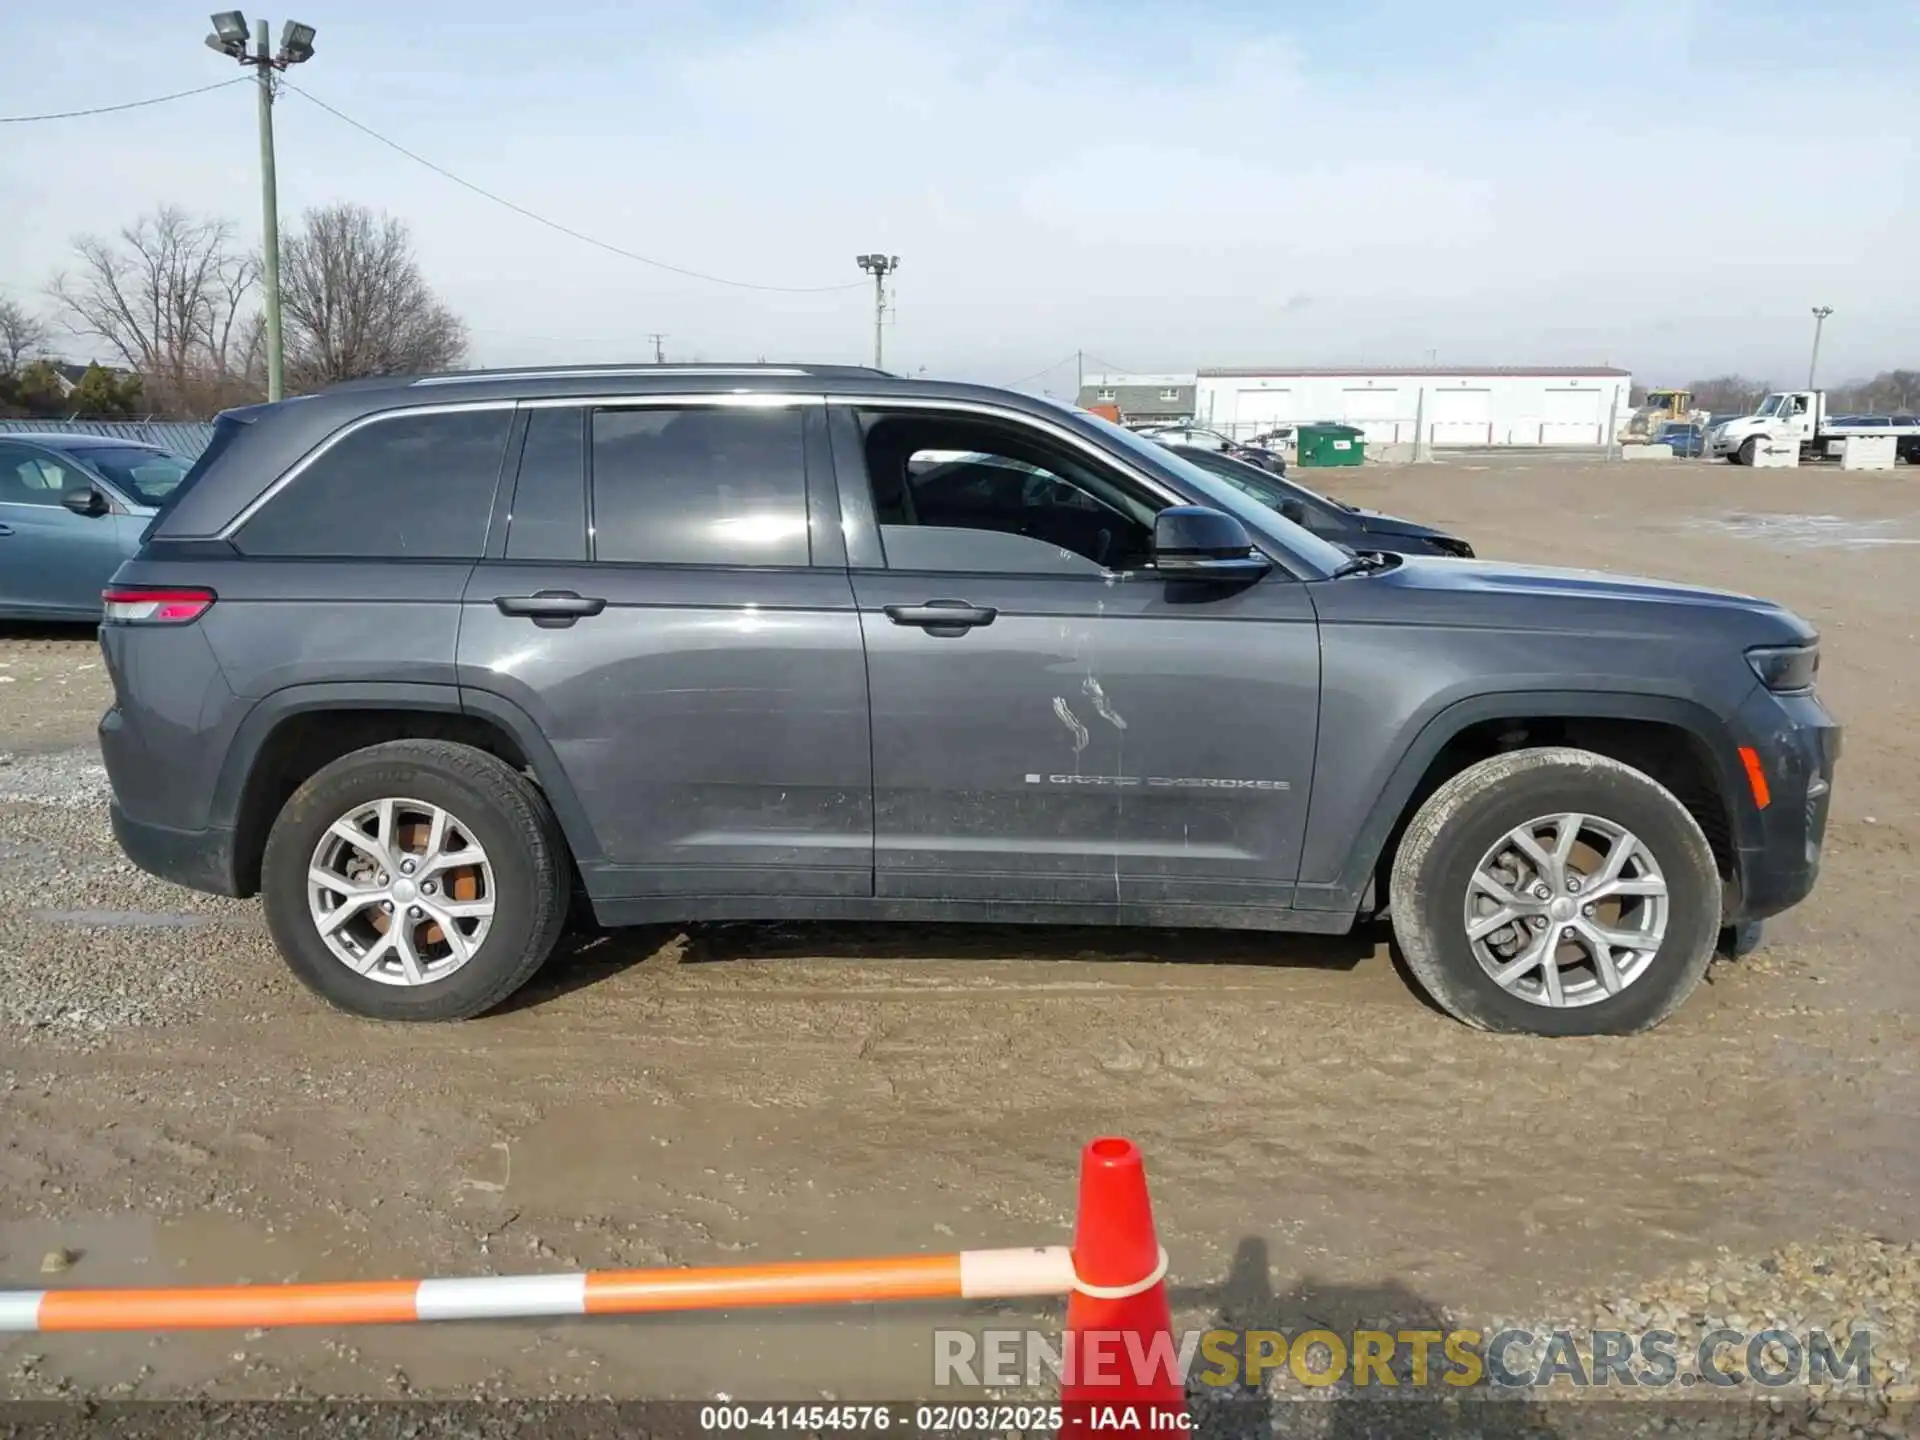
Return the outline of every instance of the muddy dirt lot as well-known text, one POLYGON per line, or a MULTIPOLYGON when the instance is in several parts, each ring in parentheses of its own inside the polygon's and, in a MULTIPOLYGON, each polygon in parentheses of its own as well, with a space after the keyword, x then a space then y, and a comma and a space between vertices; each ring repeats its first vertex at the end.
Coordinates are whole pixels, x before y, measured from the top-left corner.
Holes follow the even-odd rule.
MULTIPOLYGON (((1147 1152, 1181 1323, 1302 1324, 1632 1312, 1725 1313, 1741 1298, 1708 1290, 1796 1241, 1827 1258, 1827 1304, 1889 1332, 1896 1370, 1915 1337, 1913 1243, 1920 1239, 1920 954, 1920 711, 1920 483, 1908 469, 1880 475, 1459 457, 1428 468, 1376 467, 1325 481, 1341 498, 1452 526, 1491 556, 1650 573, 1779 597, 1825 632, 1822 695, 1848 728, 1821 886, 1809 903, 1772 924, 1760 955, 1722 964, 1673 1021, 1645 1038, 1550 1043, 1467 1031, 1421 1003, 1397 974, 1382 932, 1335 940, 1244 934, 736 925, 583 940, 504 1013, 451 1028, 388 1028, 331 1013, 292 982, 270 949, 256 906, 191 895, 129 870, 110 842, 91 731, 108 689, 88 633, 0 631, 0 1285, 123 1284, 469 1273, 818 1256, 1065 1240, 1079 1143, 1100 1131, 1132 1135, 1147 1152)), ((20 1336, 0 1342, 0 1392, 232 1396, 445 1393, 899 1397, 929 1390, 932 1328, 980 1315, 930 1307, 734 1318, 142 1337, 20 1336)))

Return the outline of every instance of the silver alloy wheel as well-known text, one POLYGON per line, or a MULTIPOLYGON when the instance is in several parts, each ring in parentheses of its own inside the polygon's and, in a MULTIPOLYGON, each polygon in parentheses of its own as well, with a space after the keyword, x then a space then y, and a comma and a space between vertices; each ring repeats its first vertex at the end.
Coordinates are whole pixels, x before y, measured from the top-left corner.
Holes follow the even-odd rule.
POLYGON ((389 797, 361 804, 329 826, 312 853, 308 875, 309 909, 318 933, 333 955, 357 974, 388 985, 415 986, 440 981, 466 964, 484 942, 495 915, 496 885, 490 861, 472 832, 447 810, 419 800, 389 797))
POLYGON ((1629 830, 1599 816, 1564 813, 1540 817, 1510 831, 1486 851, 1469 882, 1464 909, 1465 934, 1482 968, 1502 988, 1531 1003, 1559 1009, 1588 1005, 1620 993, 1646 972, 1665 938, 1669 912, 1668 888, 1656 857, 1629 830))

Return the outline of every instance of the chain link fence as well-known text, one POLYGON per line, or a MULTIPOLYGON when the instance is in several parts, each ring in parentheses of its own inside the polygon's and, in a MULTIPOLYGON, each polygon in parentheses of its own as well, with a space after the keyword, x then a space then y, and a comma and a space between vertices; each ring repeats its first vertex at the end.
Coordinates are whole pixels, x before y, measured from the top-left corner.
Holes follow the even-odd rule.
POLYGON ((122 421, 26 419, 0 419, 0 433, 42 433, 85 434, 149 444, 191 460, 197 458, 211 440, 214 425, 207 422, 122 421))

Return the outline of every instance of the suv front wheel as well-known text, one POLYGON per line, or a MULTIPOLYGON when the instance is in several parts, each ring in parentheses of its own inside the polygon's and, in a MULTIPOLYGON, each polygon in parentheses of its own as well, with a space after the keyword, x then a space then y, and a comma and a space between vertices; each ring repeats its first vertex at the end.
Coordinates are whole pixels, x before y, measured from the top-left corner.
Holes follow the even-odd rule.
POLYGON ((282 955, 303 983, 339 1008, 367 1017, 398 1020, 456 1020, 493 1008, 522 986, 548 957, 564 925, 569 893, 563 838, 545 797, 526 777, 484 751, 443 741, 403 740, 356 750, 321 769, 296 790, 274 822, 262 861, 262 888, 268 926, 282 955))
POLYGON ((1639 770, 1599 754, 1567 747, 1511 751, 1473 765, 1444 783, 1423 805, 1402 837, 1391 876, 1391 914, 1409 969, 1438 1005, 1462 1021, 1483 1029, 1564 1035, 1632 1033, 1655 1026, 1685 999, 1708 968, 1721 923, 1721 884, 1711 848, 1697 821, 1670 791, 1639 770))

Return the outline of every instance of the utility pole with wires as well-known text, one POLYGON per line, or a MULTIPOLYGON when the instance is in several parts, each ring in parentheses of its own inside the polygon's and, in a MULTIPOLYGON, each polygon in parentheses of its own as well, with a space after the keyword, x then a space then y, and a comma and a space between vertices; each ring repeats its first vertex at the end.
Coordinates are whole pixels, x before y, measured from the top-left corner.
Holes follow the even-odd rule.
POLYGON ((284 398, 284 354, 279 266, 280 254, 277 209, 277 185, 272 117, 275 73, 313 58, 314 27, 293 21, 284 22, 279 50, 270 53, 270 22, 261 19, 253 29, 253 49, 248 48, 249 26, 243 13, 237 10, 215 13, 211 18, 215 32, 205 37, 207 46, 255 70, 258 87, 258 118, 261 161, 263 219, 262 274, 266 336, 268 400, 276 402, 284 398))
POLYGON ((857 256, 856 260, 862 270, 872 274, 875 287, 874 340, 874 368, 883 370, 883 328, 887 304, 886 277, 898 269, 901 257, 874 252, 857 256))
POLYGON ((654 348, 654 364, 659 365, 664 364, 664 340, 668 337, 663 333, 650 333, 648 338, 654 348))

